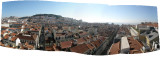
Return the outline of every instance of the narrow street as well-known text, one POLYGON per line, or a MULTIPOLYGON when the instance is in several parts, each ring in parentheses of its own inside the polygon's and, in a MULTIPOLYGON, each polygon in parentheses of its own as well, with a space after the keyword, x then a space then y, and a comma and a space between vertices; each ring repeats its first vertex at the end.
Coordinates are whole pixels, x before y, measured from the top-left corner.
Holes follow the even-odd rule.
POLYGON ((100 54, 103 55, 107 55, 107 53, 113 43, 114 38, 116 35, 118 31, 118 29, 114 31, 116 32, 111 36, 110 36, 106 42, 106 46, 102 53, 100 54))

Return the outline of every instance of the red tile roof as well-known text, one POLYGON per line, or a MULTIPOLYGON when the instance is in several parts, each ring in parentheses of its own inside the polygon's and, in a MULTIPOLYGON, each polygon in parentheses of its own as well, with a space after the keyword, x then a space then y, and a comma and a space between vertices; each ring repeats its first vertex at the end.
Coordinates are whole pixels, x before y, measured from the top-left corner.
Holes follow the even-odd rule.
POLYGON ((106 38, 102 36, 98 36, 99 39, 103 41, 106 39, 106 38))
POLYGON ((16 36, 20 39, 29 40, 33 40, 34 42, 34 38, 31 36, 24 36, 19 34, 19 35, 16 36))
POLYGON ((75 39, 77 40, 77 44, 83 44, 86 40, 83 38, 78 38, 80 39, 75 39))
POLYGON ((150 21, 150 23, 139 24, 137 24, 141 26, 141 25, 154 27, 158 27, 158 23, 151 23, 150 21))
POLYGON ((91 42, 96 48, 100 46, 101 45, 101 41, 99 40, 95 40, 97 41, 93 41, 91 42))
POLYGON ((91 40, 92 38, 92 36, 90 35, 86 37, 83 37, 87 40, 91 40))
POLYGON ((113 44, 111 47, 109 54, 119 54, 120 50, 120 41, 118 42, 113 44))
POLYGON ((91 44, 87 44, 87 47, 91 50, 93 50, 95 47, 91 44))
POLYGON ((27 41, 25 44, 27 48, 32 49, 35 47, 33 45, 29 45, 27 41))
POLYGON ((4 39, 8 39, 9 38, 9 34, 6 34, 4 37, 4 39))
POLYGON ((45 48, 46 51, 53 51, 53 47, 47 46, 45 48))
POLYGON ((17 34, 15 33, 11 33, 11 36, 15 36, 17 34))
POLYGON ((69 41, 60 42, 60 44, 62 49, 71 47, 73 42, 73 40, 69 41))
POLYGON ((80 45, 70 48, 71 52, 84 53, 88 51, 89 49, 86 44, 80 44, 80 45))
POLYGON ((16 30, 18 28, 10 28, 8 29, 16 30))
POLYGON ((128 37, 128 41, 130 45, 130 50, 131 48, 130 53, 130 54, 134 54, 135 52, 138 53, 142 53, 141 49, 143 46, 140 42, 136 40, 132 37, 128 37))
POLYGON ((3 35, 5 33, 1 31, 1 35, 3 35))
POLYGON ((18 37, 13 37, 12 36, 11 41, 15 41, 17 38, 18 37))

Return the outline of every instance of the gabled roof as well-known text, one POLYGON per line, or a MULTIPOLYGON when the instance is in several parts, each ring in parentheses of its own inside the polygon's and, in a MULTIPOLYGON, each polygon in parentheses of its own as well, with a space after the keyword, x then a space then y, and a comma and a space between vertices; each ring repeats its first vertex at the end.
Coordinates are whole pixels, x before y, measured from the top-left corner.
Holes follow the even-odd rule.
POLYGON ((96 48, 100 46, 101 45, 101 41, 99 39, 95 41, 90 42, 96 47, 96 48))
POLYGON ((69 41, 60 42, 60 44, 62 49, 71 47, 73 42, 73 40, 69 41))
POLYGON ((89 49, 86 44, 80 44, 80 45, 70 48, 71 52, 84 53, 88 51, 89 49))
POLYGON ((141 49, 143 46, 140 42, 136 40, 132 37, 128 37, 128 41, 130 46, 130 54, 138 53, 142 53, 141 49))
POLYGON ((77 44, 83 44, 86 40, 83 38, 78 38, 80 39, 75 39, 77 40, 77 44))
POLYGON ((114 43, 111 47, 109 55, 110 54, 119 54, 120 52, 120 41, 116 43, 114 43))
POLYGON ((91 50, 93 50, 95 47, 91 44, 87 44, 87 47, 91 50))

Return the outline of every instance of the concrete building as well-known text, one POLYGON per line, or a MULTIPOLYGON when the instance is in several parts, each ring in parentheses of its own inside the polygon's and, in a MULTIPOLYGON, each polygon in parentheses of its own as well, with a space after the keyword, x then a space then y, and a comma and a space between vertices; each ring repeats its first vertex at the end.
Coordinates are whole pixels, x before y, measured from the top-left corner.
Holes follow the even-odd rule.
POLYGON ((130 49, 130 45, 129 45, 127 37, 122 37, 121 40, 121 52, 119 53, 129 54, 130 49))

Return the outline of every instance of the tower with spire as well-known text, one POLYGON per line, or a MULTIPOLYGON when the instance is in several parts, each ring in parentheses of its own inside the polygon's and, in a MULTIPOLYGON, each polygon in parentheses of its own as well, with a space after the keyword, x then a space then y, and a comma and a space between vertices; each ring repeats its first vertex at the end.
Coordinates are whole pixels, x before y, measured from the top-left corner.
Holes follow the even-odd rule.
POLYGON ((40 50, 45 50, 45 37, 44 26, 46 25, 42 25, 40 30, 39 33, 39 39, 36 43, 36 48, 40 50))

